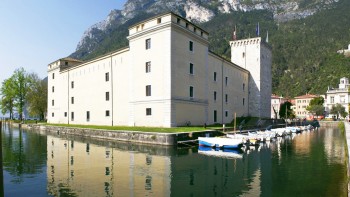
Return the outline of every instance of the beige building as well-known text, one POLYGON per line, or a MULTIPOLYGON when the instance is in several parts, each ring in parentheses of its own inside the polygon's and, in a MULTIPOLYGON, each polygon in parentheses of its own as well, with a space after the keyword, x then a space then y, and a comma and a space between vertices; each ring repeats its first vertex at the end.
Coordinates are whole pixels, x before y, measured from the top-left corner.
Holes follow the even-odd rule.
POLYGON ((306 109, 312 99, 317 98, 318 96, 310 94, 306 94, 301 96, 295 97, 295 114, 297 118, 307 118, 309 116, 309 112, 306 109))
POLYGON ((149 19, 129 27, 129 47, 96 58, 86 62, 67 58, 60 59, 48 65, 48 123, 78 124, 145 126, 172 127, 189 124, 198 125, 220 123, 230 123, 233 119, 235 113, 239 116, 247 116, 270 117, 271 73, 271 51, 268 45, 261 41, 261 37, 230 42, 233 55, 231 62, 209 51, 208 33, 204 30, 181 17, 172 13, 166 13, 149 19), (237 50, 238 56, 234 55, 237 50))

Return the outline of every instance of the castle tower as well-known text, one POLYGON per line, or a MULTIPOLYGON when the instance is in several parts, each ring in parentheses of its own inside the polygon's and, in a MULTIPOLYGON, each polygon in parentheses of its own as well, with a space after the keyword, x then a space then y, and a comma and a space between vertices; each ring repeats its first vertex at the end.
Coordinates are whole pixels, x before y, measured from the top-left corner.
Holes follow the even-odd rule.
POLYGON ((271 89, 272 85, 271 70, 272 60, 272 56, 271 47, 261 39, 261 37, 240 40, 230 41, 231 51, 231 61, 241 67, 249 71, 250 72, 249 81, 249 97, 248 101, 249 105, 249 115, 256 117, 271 117, 271 95, 272 91, 271 89))

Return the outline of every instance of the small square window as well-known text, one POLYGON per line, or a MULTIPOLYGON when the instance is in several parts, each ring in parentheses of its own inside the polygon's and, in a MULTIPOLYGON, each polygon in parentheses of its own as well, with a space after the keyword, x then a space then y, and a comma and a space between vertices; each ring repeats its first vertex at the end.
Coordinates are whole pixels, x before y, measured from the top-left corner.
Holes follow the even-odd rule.
POLYGON ((162 19, 161 21, 161 18, 158 18, 157 21, 158 24, 161 23, 162 19))
POLYGON ((151 96, 151 85, 147 85, 146 88, 146 96, 151 96))
POLYGON ((146 115, 148 116, 152 115, 152 109, 150 108, 146 108, 146 115))
POLYGON ((187 24, 186 22, 186 28, 190 27, 189 26, 188 22, 187 24))
POLYGON ((194 67, 193 63, 190 63, 190 74, 193 75, 194 73, 194 67))
POLYGON ((68 66, 68 62, 66 60, 65 65, 68 66))
POLYGON ((106 73, 105 74, 105 81, 109 81, 109 72, 108 72, 106 73))
POLYGON ((146 62, 146 73, 152 72, 151 71, 151 62, 149 61, 150 62, 146 62))
POLYGON ((189 49, 192 53, 194 48, 193 46, 193 42, 191 41, 189 41, 189 49))
POLYGON ((150 49, 151 47, 151 39, 146 39, 146 44, 145 42, 146 46, 146 50, 150 49))
POLYGON ((110 111, 108 110, 105 111, 105 116, 108 117, 110 116, 110 111))

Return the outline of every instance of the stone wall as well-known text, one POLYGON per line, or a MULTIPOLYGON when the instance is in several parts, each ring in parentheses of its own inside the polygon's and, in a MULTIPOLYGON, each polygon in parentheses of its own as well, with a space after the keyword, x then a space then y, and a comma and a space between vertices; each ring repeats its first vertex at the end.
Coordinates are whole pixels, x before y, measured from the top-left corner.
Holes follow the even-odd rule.
POLYGON ((97 139, 101 139, 111 141, 121 141, 141 143, 150 144, 164 145, 168 146, 177 145, 179 141, 196 140, 200 137, 209 136, 218 136, 223 134, 219 131, 214 131, 210 130, 197 132, 168 133, 147 132, 133 131, 117 131, 97 129, 78 128, 66 127, 39 125, 33 124, 35 125, 20 125, 24 128, 33 129, 43 131, 49 133, 61 135, 73 135, 78 136, 89 137, 97 139))

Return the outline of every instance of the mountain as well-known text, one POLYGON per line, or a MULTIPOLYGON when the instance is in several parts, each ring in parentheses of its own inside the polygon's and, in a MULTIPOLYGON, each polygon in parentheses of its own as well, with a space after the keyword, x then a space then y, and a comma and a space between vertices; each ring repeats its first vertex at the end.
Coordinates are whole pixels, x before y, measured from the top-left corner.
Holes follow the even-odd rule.
POLYGON ((227 46, 232 34, 233 26, 238 26, 238 38, 246 38, 255 35, 255 26, 259 21, 262 37, 269 33, 269 42, 273 49, 273 92, 287 96, 293 96, 307 93, 324 93, 329 85, 336 85, 340 77, 346 76, 350 77, 347 67, 350 67, 348 59, 336 54, 337 50, 344 48, 350 41, 350 27, 349 18, 350 0, 344 0, 222 0, 218 1, 207 0, 129 0, 125 4, 123 10, 112 10, 105 20, 94 25, 85 32, 74 53, 70 57, 87 60, 114 50, 127 46, 128 27, 149 17, 168 11, 172 11, 199 25, 209 32, 210 50, 229 58, 230 53, 227 46))

